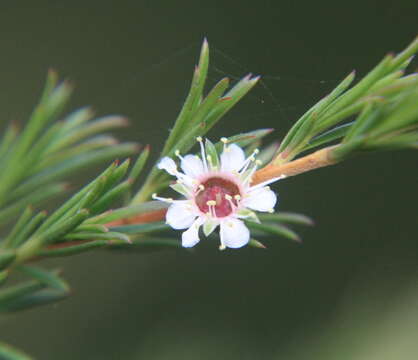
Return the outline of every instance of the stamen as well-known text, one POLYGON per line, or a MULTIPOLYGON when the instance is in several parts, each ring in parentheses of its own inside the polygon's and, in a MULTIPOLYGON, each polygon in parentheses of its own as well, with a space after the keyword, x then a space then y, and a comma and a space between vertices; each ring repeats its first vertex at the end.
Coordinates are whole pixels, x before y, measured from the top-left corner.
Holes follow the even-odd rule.
POLYGON ((240 169, 240 174, 243 174, 248 168, 250 164, 250 163, 255 161, 257 163, 258 160, 255 159, 255 154, 256 156, 259 152, 259 149, 256 148, 253 152, 245 161, 241 170, 240 169))
POLYGON ((238 194, 234 196, 234 199, 238 201, 241 200, 241 196, 238 194))
POLYGON ((205 148, 204 146, 202 137, 198 136, 196 139, 199 143, 201 150, 201 155, 204 167, 204 169, 207 173, 208 169, 207 161, 206 157, 205 148))
POLYGON ((219 140, 225 145, 223 145, 223 149, 224 153, 226 151, 228 151, 227 142, 228 144, 228 139, 225 137, 223 137, 219 140))
POLYGON ((203 184, 200 184, 198 187, 197 191, 195 192, 194 196, 197 196, 200 192, 204 190, 205 188, 203 184))
POLYGON ((209 200, 205 203, 209 206, 216 206, 216 204, 217 204, 215 200, 209 200))
POLYGON ((232 196, 228 194, 225 194, 225 199, 229 201, 232 200, 232 196))
POLYGON ((165 198, 157 196, 157 195, 155 192, 153 195, 152 193, 152 198, 156 200, 157 200, 168 203, 172 203, 175 201, 171 198, 165 198))

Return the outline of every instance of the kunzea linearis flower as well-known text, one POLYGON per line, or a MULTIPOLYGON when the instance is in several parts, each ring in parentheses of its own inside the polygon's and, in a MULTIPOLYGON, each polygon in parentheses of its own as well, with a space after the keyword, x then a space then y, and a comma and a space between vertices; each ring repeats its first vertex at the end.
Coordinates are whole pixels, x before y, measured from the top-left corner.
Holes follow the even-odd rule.
POLYGON ((197 140, 200 144, 201 152, 201 158, 190 154, 183 157, 177 150, 176 155, 180 160, 180 166, 183 172, 179 171, 173 158, 165 157, 160 160, 157 167, 166 171, 177 178, 176 184, 170 186, 186 198, 181 200, 160 197, 154 194, 152 198, 172 204, 166 212, 166 223, 175 229, 188 229, 182 233, 182 247, 192 247, 200 241, 199 230, 202 225, 205 236, 209 236, 219 225, 220 228, 220 249, 231 248, 239 248, 247 244, 250 239, 250 233, 242 219, 259 222, 257 217, 253 210, 261 212, 273 212, 277 200, 276 195, 267 185, 279 179, 275 178, 251 187, 251 179, 261 162, 255 159, 258 149, 254 151, 252 155, 246 158, 244 151, 236 143, 229 144, 226 138, 220 139, 224 143, 222 152, 219 157, 215 147, 208 139, 204 145, 202 138, 198 136, 197 140))

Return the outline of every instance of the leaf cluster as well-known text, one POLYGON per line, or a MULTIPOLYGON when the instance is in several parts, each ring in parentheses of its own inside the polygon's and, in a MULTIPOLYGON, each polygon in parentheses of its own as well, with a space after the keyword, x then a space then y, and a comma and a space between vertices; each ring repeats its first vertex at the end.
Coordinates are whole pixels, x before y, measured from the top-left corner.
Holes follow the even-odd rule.
POLYGON ((406 148, 416 148, 418 144, 418 76, 417 72, 405 76, 405 71, 418 49, 418 37, 403 51, 397 55, 391 54, 386 56, 368 73, 358 82, 350 88, 355 76, 354 72, 350 73, 331 93, 321 100, 305 113, 291 128, 281 143, 273 164, 278 165, 288 162, 303 152, 332 143, 337 145, 330 154, 334 161, 340 161, 354 154, 365 151, 386 150, 406 148))

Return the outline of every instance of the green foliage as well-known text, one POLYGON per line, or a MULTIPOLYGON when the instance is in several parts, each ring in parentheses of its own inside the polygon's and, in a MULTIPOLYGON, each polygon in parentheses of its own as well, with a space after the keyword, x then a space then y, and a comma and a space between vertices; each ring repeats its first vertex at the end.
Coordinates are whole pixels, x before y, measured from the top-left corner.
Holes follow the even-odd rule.
MULTIPOLYGON (((40 101, 22 131, 12 122, 6 129, 0 141, 0 163, 3 170, 0 174, 0 226, 15 221, 0 240, 0 313, 9 313, 55 302, 66 298, 70 293, 70 288, 58 270, 46 270, 26 263, 53 257, 70 256, 100 248, 105 249, 143 252, 164 249, 176 249, 181 247, 176 234, 163 221, 167 204, 157 201, 147 201, 153 192, 170 187, 170 181, 167 175, 153 166, 137 193, 132 196, 135 184, 142 173, 150 154, 150 148, 146 146, 131 167, 129 159, 120 163, 114 158, 123 158, 139 151, 137 143, 117 143, 116 139, 101 132, 127 125, 126 120, 119 116, 107 116, 96 119, 87 107, 62 115, 72 90, 68 82, 59 82, 55 72, 50 72, 40 101), (37 209, 43 202, 60 195, 69 188, 64 179, 91 165, 110 161, 114 161, 101 174, 70 197, 50 215, 37 209), (14 272, 20 272, 26 279, 19 283, 8 284, 9 276, 14 272), (136 218, 134 225, 125 222, 130 218, 136 218)), ((332 92, 309 110, 295 123, 281 143, 275 142, 261 149, 259 157, 262 164, 288 162, 302 152, 341 141, 330 153, 334 160, 339 161, 361 151, 394 149, 418 147, 418 74, 404 75, 404 71, 418 47, 418 39, 400 54, 386 56, 375 68, 353 87, 349 88, 354 79, 354 73, 349 74, 332 92)), ((172 157, 178 151, 184 153, 192 148, 197 137, 203 137, 257 83, 258 77, 246 76, 229 89, 229 79, 221 79, 206 95, 205 86, 209 63, 209 45, 204 40, 198 65, 195 69, 189 93, 160 155, 172 157)), ((312 220, 303 215, 285 212, 263 214, 246 222, 256 239, 251 239, 249 245, 258 248, 266 248, 260 241, 273 235, 300 242, 300 236, 287 225, 313 225, 312 220)), ((272 129, 261 129, 227 138, 241 146, 248 153, 261 146, 263 138, 271 133, 272 129)), ((28 356, 0 342, 0 357, 6 359, 30 359, 28 356)), ((204 146, 214 165, 219 162, 217 154, 224 146, 222 142, 213 143, 206 139, 204 146)))

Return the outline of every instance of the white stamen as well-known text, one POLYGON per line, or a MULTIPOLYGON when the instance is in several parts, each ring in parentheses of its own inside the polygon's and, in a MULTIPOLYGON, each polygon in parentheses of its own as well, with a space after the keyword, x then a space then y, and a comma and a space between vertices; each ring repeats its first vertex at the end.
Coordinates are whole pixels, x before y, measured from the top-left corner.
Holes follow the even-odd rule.
POLYGON ((206 156, 205 149, 203 142, 202 136, 201 138, 200 136, 195 139, 199 142, 199 143, 201 150, 201 155, 205 172, 208 172, 208 168, 206 156))
POLYGON ((157 195, 155 192, 153 195, 152 193, 152 198, 156 200, 157 200, 168 203, 174 203, 174 200, 171 198, 165 198, 157 196, 157 195))

